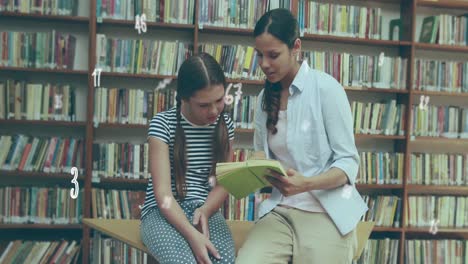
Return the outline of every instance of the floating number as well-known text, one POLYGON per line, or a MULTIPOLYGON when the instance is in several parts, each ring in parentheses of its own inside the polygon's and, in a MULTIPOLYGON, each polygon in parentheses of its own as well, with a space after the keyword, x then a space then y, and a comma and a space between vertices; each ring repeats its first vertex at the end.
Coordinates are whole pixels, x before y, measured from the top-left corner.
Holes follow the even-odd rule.
POLYGON ((101 68, 95 68, 92 74, 92 75, 94 78, 94 87, 100 87, 100 78, 102 70, 101 68))
POLYGON ((141 32, 146 33, 147 29, 146 22, 146 15, 144 14, 140 15, 136 15, 135 18, 135 29, 139 30, 138 31, 138 34, 141 34, 141 32))
POLYGON ((430 98, 429 96, 421 95, 420 100, 419 108, 422 110, 427 110, 427 109, 429 102, 430 98))
POLYGON ((70 196, 72 199, 76 199, 78 197, 79 189, 79 185, 77 181, 78 173, 78 171, 76 167, 72 167, 71 169, 71 173, 73 177, 74 176, 72 180, 70 182, 75 184, 75 187, 70 189, 70 196))
POLYGON ((227 88, 226 91, 224 100, 227 105, 231 105, 234 101, 234 96, 230 95, 229 92, 232 87, 237 88, 237 90, 235 93, 236 104, 240 99, 242 94, 242 83, 238 83, 233 85, 234 84, 230 83, 227 88))
POLYGON ((438 230, 438 228, 439 220, 437 219, 433 219, 431 222, 431 226, 429 232, 434 235, 437 234, 438 230))

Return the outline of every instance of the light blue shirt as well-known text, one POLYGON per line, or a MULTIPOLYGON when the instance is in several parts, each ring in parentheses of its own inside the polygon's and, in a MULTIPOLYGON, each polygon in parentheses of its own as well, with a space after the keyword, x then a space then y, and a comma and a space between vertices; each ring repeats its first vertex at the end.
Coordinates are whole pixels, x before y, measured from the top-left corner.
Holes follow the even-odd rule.
MULTIPOLYGON (((331 76, 323 72, 311 69, 305 60, 290 86, 287 109, 287 147, 297 166, 296 170, 306 177, 313 177, 327 171, 333 167, 339 168, 345 172, 352 186, 351 192, 347 193, 346 185, 334 189, 310 191, 319 201, 343 236, 353 230, 362 216, 368 210, 367 206, 354 186, 358 171, 359 163, 359 156, 355 145, 353 129, 353 120, 349 102, 343 87, 331 76)), ((268 133, 266 126, 267 115, 262 109, 263 90, 259 93, 255 117, 254 147, 256 151, 264 151, 267 158, 272 158, 272 154, 269 149, 267 137, 268 133)), ((260 204, 259 213, 260 217, 272 210, 281 201, 282 195, 277 189, 273 188, 271 197, 260 204)))

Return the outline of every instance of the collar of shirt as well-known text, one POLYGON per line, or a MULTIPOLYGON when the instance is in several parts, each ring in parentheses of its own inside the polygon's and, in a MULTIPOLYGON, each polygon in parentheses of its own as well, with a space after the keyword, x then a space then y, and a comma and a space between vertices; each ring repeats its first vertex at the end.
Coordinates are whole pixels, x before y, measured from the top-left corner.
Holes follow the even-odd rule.
POLYGON ((310 68, 306 60, 304 60, 301 65, 299 70, 294 79, 289 89, 290 94, 293 95, 296 89, 300 92, 302 92, 307 82, 307 77, 308 73, 310 70, 310 68))

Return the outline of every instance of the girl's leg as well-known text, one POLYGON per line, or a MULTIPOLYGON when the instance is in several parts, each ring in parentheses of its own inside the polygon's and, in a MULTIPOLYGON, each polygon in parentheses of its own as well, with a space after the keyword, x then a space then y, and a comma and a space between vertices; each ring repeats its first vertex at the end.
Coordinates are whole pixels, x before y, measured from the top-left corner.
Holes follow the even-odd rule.
POLYGON ((171 224, 167 222, 164 216, 160 212, 158 208, 154 208, 142 219, 140 229, 141 237, 142 241, 157 260, 161 264, 177 263, 178 264, 193 264, 197 262, 188 243, 185 239, 171 224))
POLYGON ((211 261, 215 264, 233 264, 235 260, 235 245, 229 228, 224 218, 219 211, 211 216, 209 220, 209 224, 210 240, 216 248, 221 256, 221 260, 216 260, 214 257, 210 256, 211 261))

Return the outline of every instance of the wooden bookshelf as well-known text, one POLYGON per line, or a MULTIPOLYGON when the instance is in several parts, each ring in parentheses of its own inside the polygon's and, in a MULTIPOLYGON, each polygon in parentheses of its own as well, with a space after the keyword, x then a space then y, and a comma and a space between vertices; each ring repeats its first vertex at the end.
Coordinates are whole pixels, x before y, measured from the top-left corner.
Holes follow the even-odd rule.
POLYGON ((411 47, 411 42, 407 41, 393 41, 389 40, 367 39, 361 38, 345 37, 328 35, 312 34, 304 34, 303 40, 325 42, 342 43, 369 46, 392 47, 399 48, 403 46, 411 47))
POLYGON ((418 0, 417 3, 418 6, 430 7, 441 8, 463 9, 468 9, 468 2, 463 0, 418 0))
POLYGON ((66 74, 77 75, 81 75, 85 76, 88 75, 88 71, 82 70, 74 70, 60 69, 40 68, 32 68, 12 67, 0 66, 0 72, 4 71, 25 72, 25 73, 30 72, 44 73, 57 74, 66 74))
POLYGON ((459 52, 464 53, 468 52, 468 46, 445 45, 436 44, 424 43, 423 43, 416 43, 414 44, 415 48, 423 50, 441 51, 454 52, 459 52))
POLYGON ((38 20, 54 22, 74 23, 81 24, 86 24, 89 22, 89 18, 85 17, 74 16, 56 15, 50 15, 34 14, 15 12, 0 11, 0 19, 12 19, 10 18, 24 19, 37 21, 38 20))
POLYGON ((430 233, 430 227, 405 227, 405 233, 409 236, 413 238, 417 238, 421 236, 422 236, 426 239, 462 239, 468 239, 468 229, 466 228, 458 228, 460 229, 452 228, 444 228, 442 227, 438 228, 436 234, 430 233))
MULTIPOLYGON (((44 179, 42 180, 53 179, 70 180, 73 178, 70 173, 49 173, 41 172, 19 171, 14 171, 0 170, 0 178, 12 177, 16 177, 26 179, 44 179)), ((83 176, 76 177, 79 181, 83 181, 85 179, 83 174, 83 176)))
POLYGON ((111 128, 114 129, 148 129, 148 125, 138 124, 129 124, 111 123, 99 123, 97 127, 95 129, 111 128))
POLYGON ((197 23, 198 30, 202 33, 223 34, 235 35, 248 36, 253 36, 253 29, 236 28, 226 27, 222 27, 210 26, 200 25, 197 23))
MULTIPOLYGON (((355 134, 355 138, 358 139, 378 139, 397 140, 404 140, 405 138, 405 136, 394 135, 390 135, 372 134, 355 134)), ((236 128, 235 131, 237 133, 249 133, 253 134, 254 133, 254 129, 236 128)))
POLYGON ((344 87, 347 92, 354 92, 352 91, 361 92, 366 92, 381 93, 400 94, 407 94, 409 93, 408 90, 404 89, 393 89, 381 88, 377 88, 369 87, 371 88, 361 87, 350 87, 346 86, 344 87))
MULTIPOLYGON (((146 24, 148 29, 154 28, 155 29, 163 29, 180 30, 189 32, 193 32, 195 25, 193 24, 181 24, 171 23, 151 22, 147 21, 146 24)), ((135 21, 133 20, 110 19, 109 19, 103 19, 102 22, 97 24, 99 26, 107 26, 109 25, 122 27, 124 26, 133 28, 135 25, 135 21)))
POLYGON ((22 120, 10 119, 4 120, 6 119, 0 119, 0 125, 25 125, 38 126, 36 125, 47 126, 68 127, 78 127, 76 128, 83 127, 83 129, 86 125, 86 122, 81 122, 77 121, 77 122, 66 121, 42 120, 22 120))
POLYGON ((452 138, 436 137, 422 136, 418 136, 413 139, 418 143, 433 144, 435 140, 436 141, 440 143, 448 144, 452 144, 456 145, 461 144, 468 144, 468 139, 452 138))
POLYGON ((405 140, 405 136, 393 135, 389 135, 371 134, 355 134, 355 138, 358 139, 379 139, 396 140, 405 140))
POLYGON ((77 230, 82 229, 82 225, 80 224, 0 224, 0 230, 15 229, 31 229, 29 230, 36 229, 40 229, 59 230, 77 230))
MULTIPOLYGON (((96 17, 96 0, 90 0, 89 17, 57 16, 8 12, 0 12, 0 21, 15 20, 22 20, 33 23, 37 21, 58 23, 68 25, 83 25, 88 27, 88 44, 86 48, 88 57, 86 70, 49 69, 43 68, 0 67, 0 72, 8 74, 19 73, 25 74, 60 75, 67 77, 87 78, 86 121, 80 122, 19 120, 0 120, 0 127, 28 126, 33 133, 44 127, 81 129, 85 132, 86 146, 84 175, 80 175, 80 189, 86 190, 83 194, 83 217, 91 217, 91 188, 120 189, 130 189, 145 190, 147 179, 100 178, 98 183, 92 176, 92 148, 98 129, 125 129, 146 130, 149 126, 136 124, 118 124, 102 123, 95 127, 93 122, 94 106, 94 86, 92 74, 96 64, 96 36, 100 29, 130 30, 136 23, 131 20, 101 19, 96 17)), ((412 87, 414 67, 417 51, 446 52, 464 54, 468 53, 468 46, 457 46, 422 43, 417 42, 419 34, 416 30, 417 7, 459 9, 468 10, 468 1, 444 0, 437 1, 421 0, 377 0, 369 1, 359 0, 356 5, 370 6, 374 3, 380 3, 400 5, 401 15, 403 21, 404 35, 401 41, 366 39, 316 34, 305 34, 301 41, 310 43, 317 42, 358 46, 364 49, 369 47, 395 50, 399 55, 408 59, 407 83, 403 88, 412 87)), ((411 170, 410 158, 413 145, 430 146, 437 144, 455 146, 464 152, 468 147, 468 139, 451 139, 431 137, 412 137, 410 131, 405 131, 405 135, 383 135, 355 134, 355 140, 395 140, 394 145, 399 147, 399 152, 405 153, 405 164, 403 184, 357 184, 358 191, 374 193, 397 193, 403 200, 401 211, 401 225, 406 226, 405 219, 406 203, 409 195, 456 195, 467 196, 468 186, 451 186, 415 185, 405 183, 411 170)), ((146 22, 148 30, 155 29, 165 31, 181 31, 193 35, 194 53, 198 53, 199 37, 203 35, 229 36, 253 41, 253 29, 218 27, 198 24, 198 14, 195 14, 195 24, 177 24, 146 22)), ((404 128, 410 127, 410 112, 407 107, 414 104, 420 95, 459 97, 468 98, 468 93, 456 93, 421 91, 402 89, 383 89, 372 87, 344 87, 347 93, 378 94, 382 96, 396 97, 406 108, 404 128)), ((389 236, 398 237, 399 242, 398 263, 404 263, 405 249, 405 240, 426 235, 432 239, 447 237, 468 237, 468 229, 439 229, 439 233, 433 237, 426 228, 411 228, 375 227, 373 231, 380 236, 389 236)), ((90 249, 90 228, 79 225, 0 224, 0 230, 44 230, 51 233, 49 229, 64 232, 68 230, 76 231, 82 234, 83 247, 82 254, 83 263, 89 263, 90 249)), ((51 183, 55 180, 71 180, 71 175, 64 173, 49 174, 37 172, 10 172, 0 171, 0 179, 18 177, 19 180, 37 178, 51 183)), ((100 82, 104 84, 109 79, 119 80, 127 77, 138 86, 138 80, 158 80, 169 78, 176 81, 175 75, 136 74, 112 72, 102 72, 100 82)), ((227 78, 227 83, 239 83, 260 88, 264 84, 264 80, 243 80, 227 78)), ((236 128, 235 133, 253 135, 253 129, 236 128)), ((298 0, 293 0, 293 6, 297 7, 298 0)), ((200 8, 197 4, 195 13, 200 8)), ((141 37, 148 37, 141 33, 141 37)))
POLYGON ((176 76, 170 75, 166 75, 146 74, 136 74, 128 73, 110 72, 102 72, 101 75, 101 77, 120 77, 129 78, 148 79, 165 79, 167 78, 172 79, 176 79, 176 76))
POLYGON ((127 189, 145 191, 149 180, 147 179, 137 179, 121 178, 107 177, 109 178, 103 177, 98 178, 100 179, 94 178, 93 177, 92 181, 93 188, 98 188, 109 189, 113 188, 120 189, 127 189))
POLYGON ((408 194, 413 195, 427 194, 444 195, 467 195, 468 193, 468 186, 451 186, 429 185, 421 185, 409 184, 405 187, 408 189, 408 194))
POLYGON ((401 233, 403 229, 402 228, 388 227, 382 227, 376 226, 373 228, 373 232, 383 232, 388 233, 386 232, 395 233, 401 233))
POLYGON ((356 188, 361 191, 362 190, 383 190, 381 189, 387 190, 391 189, 392 190, 401 190, 403 189, 403 185, 401 184, 356 184, 356 188))
POLYGON ((414 90, 413 89, 412 94, 417 95, 423 95, 438 96, 457 97, 468 97, 468 93, 462 93, 448 92, 430 91, 426 91, 414 90))

